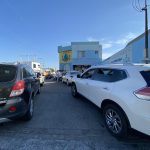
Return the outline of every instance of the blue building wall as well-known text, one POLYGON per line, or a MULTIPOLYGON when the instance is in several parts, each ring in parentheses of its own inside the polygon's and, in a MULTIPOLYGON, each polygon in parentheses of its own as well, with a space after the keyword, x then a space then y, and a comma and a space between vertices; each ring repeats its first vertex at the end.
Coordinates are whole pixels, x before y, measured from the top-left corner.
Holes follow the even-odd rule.
MULTIPOLYGON (((144 35, 142 36, 135 41, 131 43, 132 47, 132 62, 135 63, 144 63, 145 61, 145 36, 144 35)), ((149 41, 148 42, 150 47, 150 35, 149 33, 149 35, 149 41)), ((150 58, 150 48, 149 49, 148 51, 149 55, 149 60, 150 58)))
POLYGON ((60 53, 64 51, 71 50, 72 52, 72 61, 69 63, 59 63, 59 69, 64 70, 64 67, 65 69, 66 65, 69 65, 70 70, 74 70, 75 66, 85 66, 83 65, 88 66, 101 64, 102 60, 102 46, 98 43, 100 42, 73 42, 72 41, 71 46, 67 46, 65 47, 59 46, 58 48, 58 52, 60 53), (79 57, 79 54, 82 50, 84 53, 84 57, 79 57))
MULTIPOLYGON (((120 51, 108 58, 103 61, 104 64, 109 63, 114 63, 112 62, 121 63, 145 63, 145 35, 144 33, 142 34, 128 43, 126 47, 122 50, 120 51), (117 61, 117 60, 121 60, 122 61, 117 61), (129 59, 126 59, 127 58, 129 59)), ((150 59, 150 29, 148 33, 148 37, 149 37, 148 41, 149 49, 148 47, 149 61, 150 59)))

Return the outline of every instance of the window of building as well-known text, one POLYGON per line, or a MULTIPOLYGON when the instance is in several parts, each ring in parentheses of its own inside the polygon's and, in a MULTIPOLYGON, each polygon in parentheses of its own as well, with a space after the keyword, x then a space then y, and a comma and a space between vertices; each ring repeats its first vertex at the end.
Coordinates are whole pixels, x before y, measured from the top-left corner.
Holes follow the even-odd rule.
POLYGON ((85 51, 78 51, 78 58, 82 58, 85 57, 85 51))
POLYGON ((33 64, 33 68, 36 68, 36 64, 33 64))
POLYGON ((95 54, 98 55, 98 51, 95 51, 95 54))

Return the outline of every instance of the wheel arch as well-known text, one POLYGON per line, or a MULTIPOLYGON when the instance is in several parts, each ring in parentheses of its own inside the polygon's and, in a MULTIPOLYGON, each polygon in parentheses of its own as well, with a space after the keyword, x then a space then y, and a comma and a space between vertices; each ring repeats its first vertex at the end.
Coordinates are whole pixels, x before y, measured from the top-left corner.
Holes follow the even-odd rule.
POLYGON ((106 99, 102 101, 101 106, 102 111, 103 110, 105 106, 111 104, 117 106, 123 113, 125 117, 129 128, 131 128, 131 126, 128 118, 125 112, 121 106, 117 103, 112 100, 108 99, 106 99))

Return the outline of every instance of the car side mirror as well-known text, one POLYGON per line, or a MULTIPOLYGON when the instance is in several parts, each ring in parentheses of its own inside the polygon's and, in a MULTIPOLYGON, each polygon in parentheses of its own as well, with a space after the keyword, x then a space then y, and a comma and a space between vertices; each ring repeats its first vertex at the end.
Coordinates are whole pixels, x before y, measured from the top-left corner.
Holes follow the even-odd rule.
POLYGON ((77 74, 77 78, 81 78, 80 74, 77 74))

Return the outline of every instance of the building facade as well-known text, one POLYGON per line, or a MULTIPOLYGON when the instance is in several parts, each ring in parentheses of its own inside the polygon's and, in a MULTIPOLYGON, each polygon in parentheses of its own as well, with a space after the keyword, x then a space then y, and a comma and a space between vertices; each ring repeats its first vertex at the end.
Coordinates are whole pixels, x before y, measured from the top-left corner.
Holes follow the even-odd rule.
POLYGON ((69 46, 64 47, 60 46, 58 47, 59 59, 59 69, 62 70, 68 71, 75 70, 81 71, 93 65, 97 65, 101 64, 102 60, 102 46, 98 43, 100 42, 71 42, 71 45, 69 46))
MULTIPOLYGON (((145 63, 145 33, 142 34, 128 43, 126 47, 103 61, 104 64, 109 63, 145 63)), ((148 33, 149 40, 148 41, 150 47, 150 31, 150 29, 148 33)), ((150 48, 148 49, 149 57, 149 61, 150 59, 150 48)), ((150 64, 150 61, 149 62, 150 64)))

